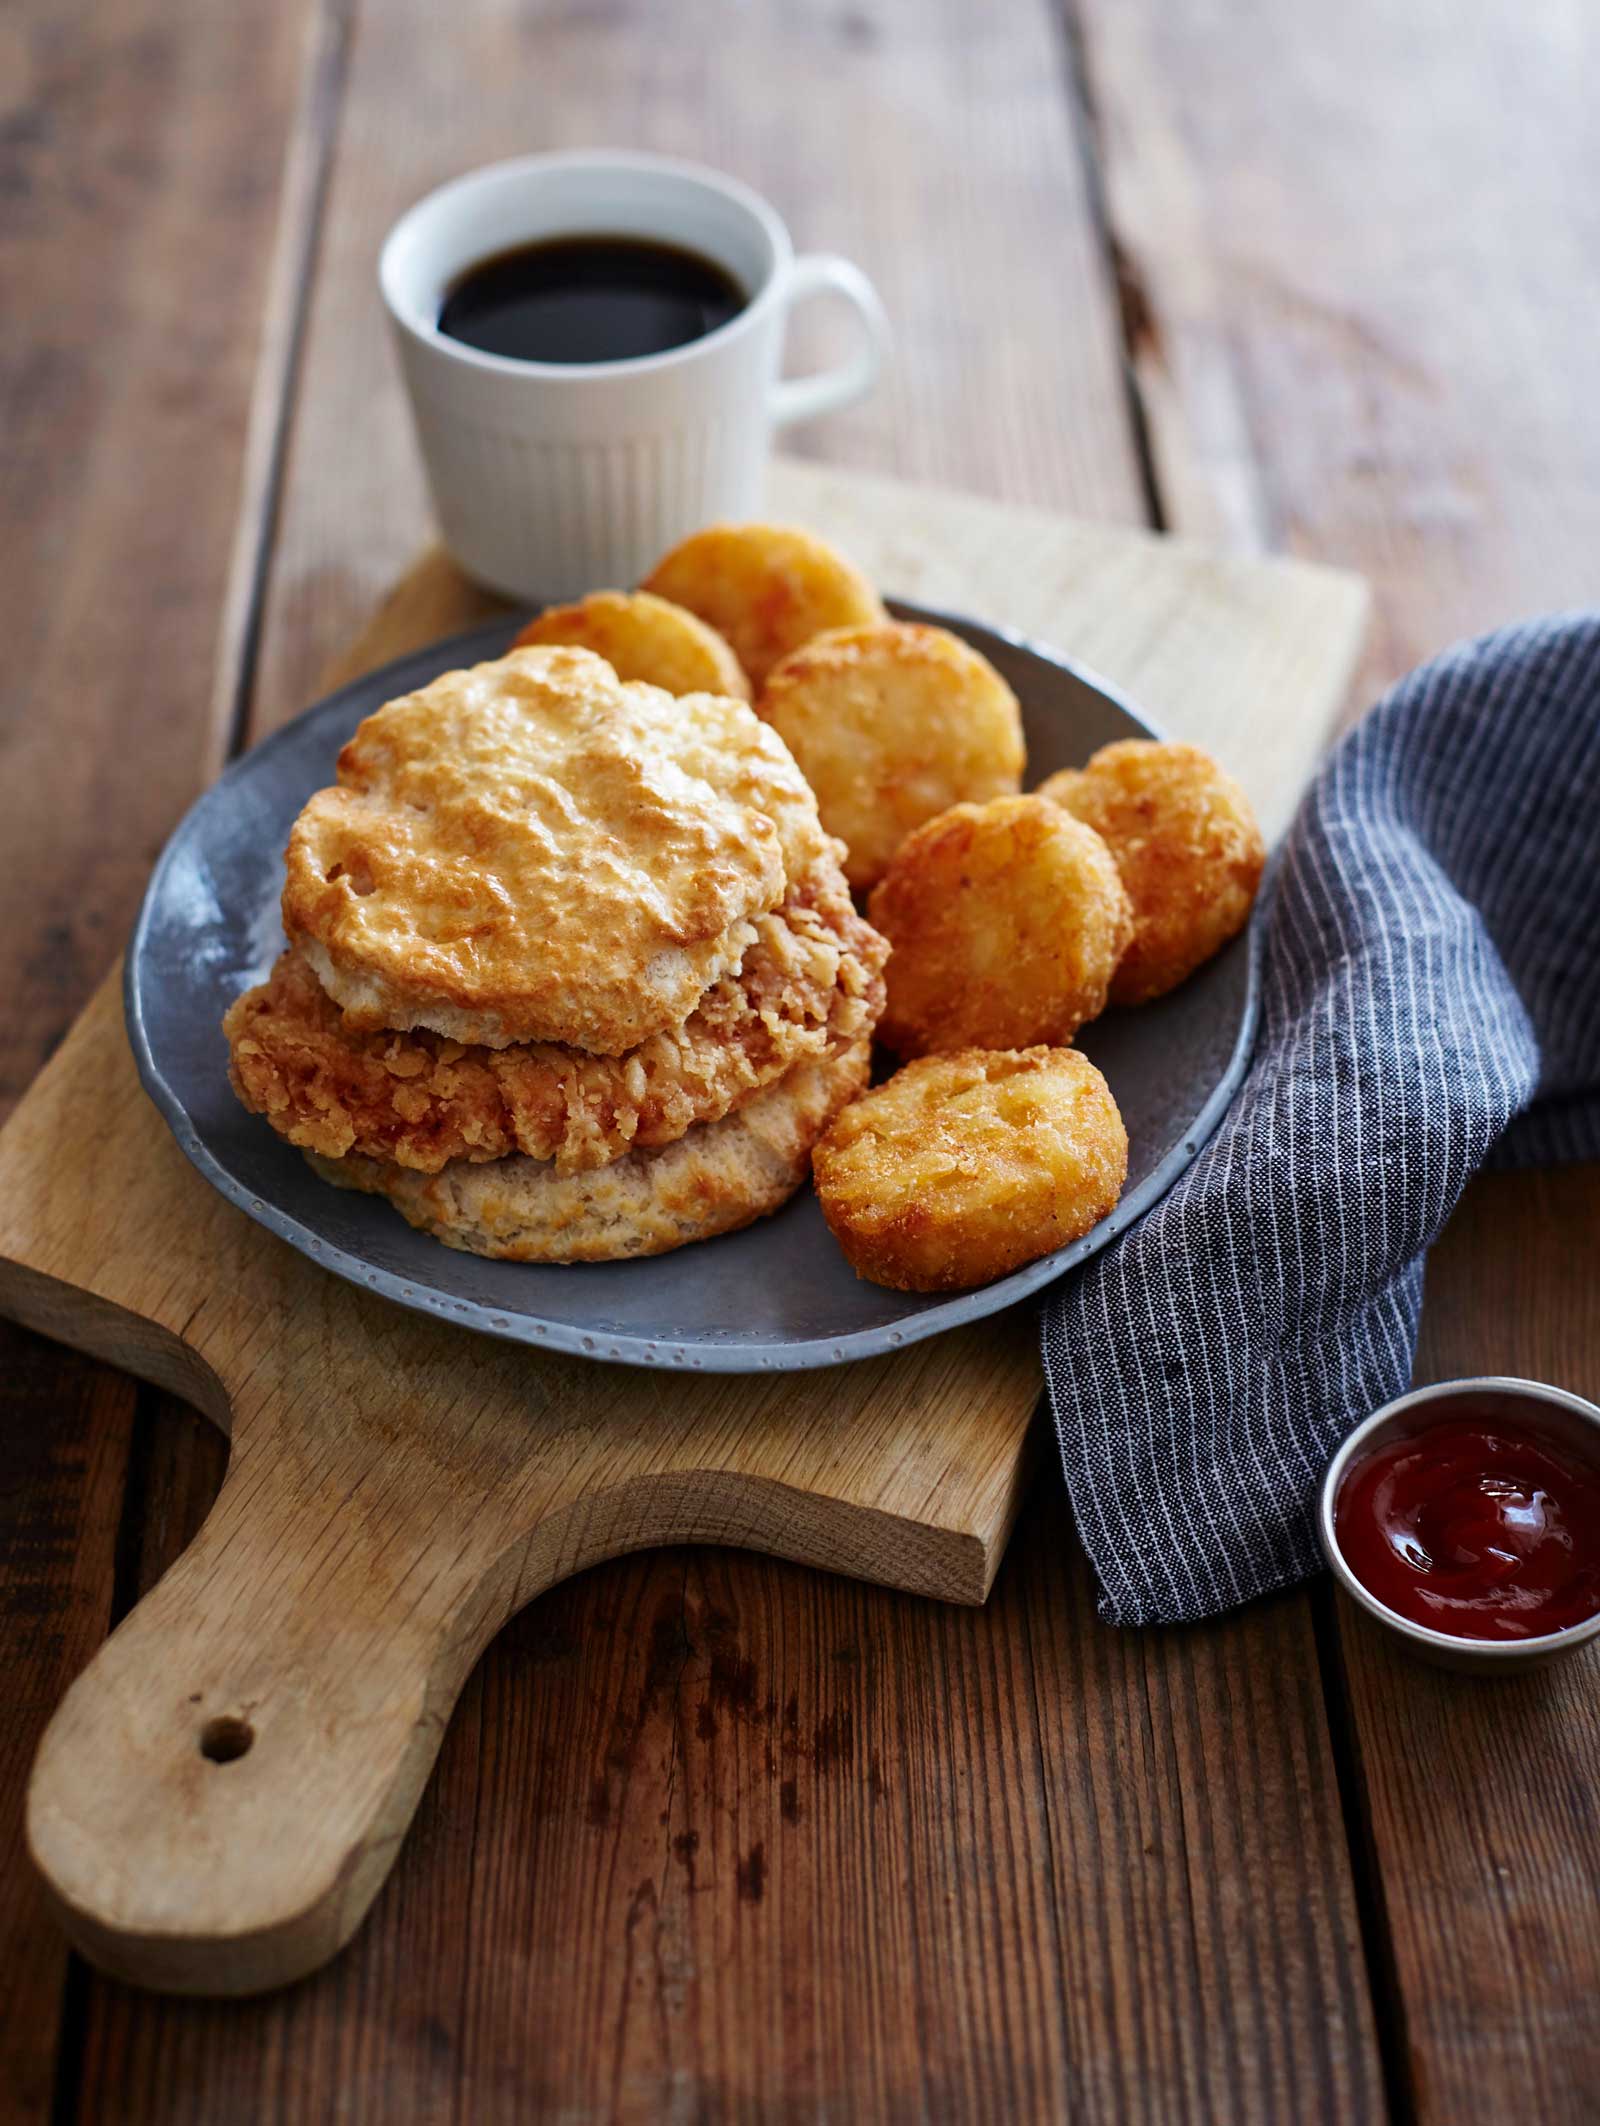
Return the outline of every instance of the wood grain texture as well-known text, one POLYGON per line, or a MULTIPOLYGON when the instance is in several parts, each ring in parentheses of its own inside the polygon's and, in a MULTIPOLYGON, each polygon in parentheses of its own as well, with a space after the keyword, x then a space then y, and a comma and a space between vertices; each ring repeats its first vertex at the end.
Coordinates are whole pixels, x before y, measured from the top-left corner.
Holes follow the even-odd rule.
MULTIPOLYGON (((27 1084, 113 956, 160 841, 178 810, 215 770, 238 663, 213 655, 243 488, 242 463, 285 137, 299 88, 302 10, 294 4, 224 13, 191 0, 125 0, 112 10, 67 0, 17 0, 0 27, 0 500, 0 636, 6 647, 0 687, 0 883, 13 916, 0 939, 0 1110, 27 1084)), ((21 1855, 23 1782, 46 1717, 113 1617, 116 1545, 136 1395, 130 1379, 50 1347, 0 1324, 4 1419, 0 1452, 0 1656, 9 1705, 0 1743, 0 1966, 8 1976, 0 2033, 0 2112, 10 2121, 44 2120, 54 2103, 66 1963, 63 1940, 21 1855)))
MULTIPOLYGON (((884 0, 832 8, 690 0, 667 11, 640 0, 589 8, 547 0, 473 0, 441 38, 428 0, 362 7, 353 37, 267 605, 253 728, 259 733, 297 711, 415 554, 428 503, 375 288, 375 258, 390 221, 437 182, 498 156, 610 142, 708 161, 754 183, 787 215, 798 245, 853 255, 881 290, 898 338, 889 378, 870 404, 793 433, 798 444, 873 468, 1128 524, 1144 516, 1108 286, 1088 212, 1080 148, 1064 98, 1059 26, 1046 0, 1008 0, 974 33, 970 0, 884 0)), ((838 346, 823 319, 796 338, 798 368, 838 346)))
MULTIPOLYGON (((1497 2116, 1515 2099, 1523 2115, 1543 2121, 1589 2119, 1600 2082, 1600 1824, 1593 1770, 1600 1757, 1600 1656, 1592 1649, 1543 1671, 1490 1684, 1412 1663, 1351 1604, 1339 1600, 1339 1634, 1369 1832, 1375 1846, 1404 2047, 1421 2119, 1441 2121, 1497 2116)), ((1475 1182, 1430 1260, 1417 1379, 1424 1381, 1495 1372, 1552 1381, 1600 1400, 1600 1169, 1590 1166, 1534 1175, 1498 1175, 1475 1182)))
POLYGON ((0 620, 5 658, 6 828, 1 856, 9 904, 27 903, 28 922, 5 928, 0 973, 7 1002, 0 1097, 19 1093, 111 959, 172 817, 221 762, 213 709, 213 653, 240 499, 242 457, 287 124, 300 73, 298 10, 258 8, 240 20, 194 0, 130 0, 111 15, 82 6, 29 5, 8 14, 8 157, 0 309, 27 329, 6 332, 0 358, 0 425, 5 454, 0 620), (254 116, 243 135, 235 115, 245 99, 254 116))
POLYGON ((1067 1566, 1065 1530, 1056 1537, 1057 1570, 1029 1575, 1027 1631, 1035 1670, 1040 1754, 1048 1793, 1057 1928, 1072 1948, 1067 2006, 1074 2095, 1086 2119, 1352 2119, 1379 2116, 1383 2103, 1367 1982, 1339 1817, 1303 1593, 1274 1598, 1198 1628, 1115 1632, 1091 1621, 1091 1573, 1078 1551, 1067 1566))
MULTIPOLYGON (((1358 709, 1376 687, 1461 633, 1594 597, 1592 556, 1600 542, 1600 438, 1574 337, 1600 249, 1592 192, 1583 186, 1600 20, 1567 0, 1392 8, 1367 0, 1339 8, 1227 11, 1201 0, 1070 0, 1098 146, 1135 372, 1167 522, 1248 552, 1266 543, 1363 568, 1375 582, 1377 622, 1358 709)), ((1600 1909, 1592 1787, 1594 1657, 1524 1682, 1478 1688, 1412 1665, 1342 1602, 1333 1629, 1335 1715, 1349 1724, 1353 1782, 1397 2093, 1422 2119, 1577 2118, 1593 2111, 1600 1984, 1600 1909)), ((1600 1385, 1600 1329, 1592 1270, 1600 1222, 1600 1175, 1593 1169, 1479 1182, 1430 1262, 1418 1377, 1524 1372, 1594 1394, 1600 1385)))
POLYGON ((622 1561, 558 1588, 509 1626, 465 1690, 414 1832, 359 1944, 304 1985, 260 2001, 220 2004, 134 1998, 95 1980, 85 2040, 84 2083, 129 2126, 297 2114, 314 2092, 334 2086, 350 2126, 616 2118, 1370 2118, 1380 2113, 1353 1944, 1338 1933, 1339 1893, 1306 1897, 1306 1845, 1339 1861, 1324 1833, 1338 1806, 1316 1761, 1298 1760, 1272 1677, 1292 1663, 1315 1700, 1294 1597, 1216 1628, 1198 1691, 1183 1693, 1169 1725, 1161 1696, 1168 1664, 1186 1670, 1190 1633, 1142 1643, 1096 1626, 1061 1499, 1045 1495, 1028 1509, 986 1610, 958 1610, 760 1558, 698 1551, 622 1561), (1269 1937, 1254 1913, 1264 1878, 1282 1889, 1269 1937), (1221 1699, 1216 1743, 1244 1757, 1205 1762, 1221 1699))
POLYGON ((1600 69, 1600 16, 1580 0, 1427 0, 1233 10, 1212 0, 1063 0, 1078 27, 1135 368, 1168 523, 1246 549, 1275 546, 1368 573, 1378 596, 1368 686, 1391 679, 1459 635, 1592 598, 1600 516, 1600 443, 1582 353, 1600 249, 1600 209, 1581 175, 1592 159, 1592 94, 1600 69))
POLYGON ((693 1378, 566 1361, 443 1328, 335 1281, 232 1210, 191 1171, 149 1110, 121 1037, 118 987, 105 987, 0 1139, 0 1303, 13 1315, 188 1396, 234 1432, 230 1473, 203 1533, 74 1685, 42 1743, 29 1792, 29 1844, 75 1939, 102 1967, 151 1986, 204 1993, 257 1991, 314 1969, 350 1936, 391 1865, 462 1681, 494 1630, 537 1592, 599 1559, 666 1542, 736 1542, 966 1602, 983 1600, 1015 1511, 1039 1381, 1035 1331, 1027 1312, 828 1375, 693 1378), (234 1724, 246 1746, 232 1763, 208 1762, 217 1723, 234 1724))
POLYGON ((66 1687, 103 1639, 111 1621, 116 1540, 128 1462, 134 1387, 126 1378, 7 1325, 4 1343, 6 1433, 0 1503, 0 1671, 5 1675, 6 1715, 0 1723, 0 1969, 7 1973, 5 2011, 0 2023, 0 2115, 21 2120, 46 2119, 53 2100, 66 1963, 65 1945, 25 1851, 23 1796, 28 1773, 42 1734, 66 1687))

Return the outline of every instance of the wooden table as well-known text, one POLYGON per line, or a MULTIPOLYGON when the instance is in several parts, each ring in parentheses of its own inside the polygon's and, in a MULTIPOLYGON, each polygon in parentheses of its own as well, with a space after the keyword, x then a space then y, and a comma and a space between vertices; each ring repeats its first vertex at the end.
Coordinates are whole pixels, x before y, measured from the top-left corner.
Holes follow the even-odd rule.
MULTIPOLYGON (((1459 632, 1592 596, 1600 526, 1600 425, 1591 394, 1598 253, 1590 145, 1600 20, 1581 0, 1277 0, 841 0, 826 6, 387 0, 19 0, 1 29, 4 533, 4 1096, 15 1098, 112 958, 163 833, 230 752, 291 714, 426 533, 424 500, 371 288, 376 242, 394 212, 440 177, 504 152, 611 139, 695 155, 743 173, 782 203, 803 242, 849 251, 876 277, 900 332, 893 386, 801 439, 814 454, 1064 509, 1342 562, 1373 577, 1379 614, 1365 692, 1459 632)), ((498 1640, 464 1697, 412 1840, 364 1933, 336 1966, 292 1993, 232 2007, 136 1997, 69 1960, 20 1857, 21 1788, 42 1722, 108 1626, 176 1553, 217 1488, 222 1446, 186 1409, 8 1329, 0 1474, 2 2116, 20 2121, 857 2118, 1587 2118, 1600 2088, 1596 1658, 1492 1687, 1407 1666, 1320 1584, 1193 1630, 1126 1635, 1100 1627, 1058 1486, 1042 1484, 986 1611, 960 1612, 731 1552, 658 1553, 596 1571, 539 1602, 498 1640)), ((1579 1170, 1480 1183, 1431 1262, 1421 1372, 1523 1371, 1600 1393, 1600 1185, 1579 1170)))

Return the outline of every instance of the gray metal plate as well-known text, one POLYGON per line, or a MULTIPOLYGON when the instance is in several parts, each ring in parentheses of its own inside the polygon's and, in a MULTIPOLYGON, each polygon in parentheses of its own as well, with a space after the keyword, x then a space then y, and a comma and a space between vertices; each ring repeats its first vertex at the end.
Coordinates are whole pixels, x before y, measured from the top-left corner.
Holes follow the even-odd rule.
MULTIPOLYGON (((1129 1128, 1129 1186, 1115 1214, 1075 1244, 979 1291, 951 1297, 898 1294, 858 1280, 841 1257, 808 1190, 774 1217, 742 1232, 653 1259, 603 1265, 533 1266, 494 1262, 457 1252, 407 1226, 384 1201, 328 1188, 265 1123, 242 1110, 229 1087, 220 1021, 233 997, 263 976, 283 942, 278 917, 284 843, 301 804, 330 778, 335 754, 365 714, 447 670, 502 654, 515 626, 502 620, 420 650, 343 688, 236 762, 180 823, 153 872, 125 965, 127 1025, 143 1082, 194 1166, 243 1211, 332 1271, 416 1310, 531 1345, 633 1364, 686 1366, 724 1372, 802 1369, 873 1356, 1016 1304, 1095 1252, 1160 1199, 1219 1120, 1249 1060, 1256 1000, 1254 927, 1174 995, 1133 1011, 1113 1011, 1085 1031, 1079 1044, 1107 1076, 1129 1128)), ((961 617, 895 604, 901 617, 934 621, 967 638, 1004 673, 1022 701, 1031 781, 1075 763, 1112 738, 1161 734, 1113 689, 1050 651, 961 617)))

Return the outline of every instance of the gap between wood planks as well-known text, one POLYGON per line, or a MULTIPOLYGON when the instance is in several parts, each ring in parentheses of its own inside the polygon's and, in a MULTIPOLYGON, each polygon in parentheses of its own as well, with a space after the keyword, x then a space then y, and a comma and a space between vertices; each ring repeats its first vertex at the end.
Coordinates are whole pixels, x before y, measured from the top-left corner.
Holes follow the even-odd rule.
POLYGON ((1112 221, 1099 151, 1100 125, 1088 61, 1084 27, 1076 0, 1060 0, 1058 19, 1062 40, 1064 93, 1077 121, 1074 129, 1092 227, 1100 249, 1102 267, 1121 340, 1124 392, 1149 527, 1162 532, 1171 529, 1157 467, 1149 412, 1134 357, 1140 340, 1151 330, 1151 310, 1135 264, 1118 241, 1112 221))
POLYGON ((264 306, 262 343, 251 404, 237 530, 217 647, 213 726, 221 751, 212 773, 242 752, 247 738, 271 556, 279 517, 289 429, 300 376, 317 251, 321 237, 353 24, 354 0, 316 0, 307 26, 303 84, 297 107, 301 115, 288 142, 277 234, 264 306))
MULTIPOLYGON (((306 50, 295 124, 287 144, 278 225, 263 312, 260 352, 251 399, 237 527, 218 635, 211 729, 217 756, 201 780, 210 781, 245 748, 263 613, 316 255, 321 233, 353 18, 354 0, 315 0, 306 28, 306 50)), ((154 1409, 175 1399, 141 1383, 136 1395, 134 1438, 117 1544, 111 1623, 116 1626, 139 1598, 139 1561, 149 1484, 154 1409)))
MULTIPOLYGON (((324 213, 353 22, 354 0, 315 0, 308 16, 296 117, 286 145, 277 226, 262 313, 261 337, 250 402, 236 528, 218 631, 210 717, 211 757, 202 763, 201 785, 210 781, 245 748, 289 432, 303 355, 306 319, 324 213)), ((114 1631, 140 1598, 158 1414, 183 1407, 160 1390, 142 1383, 136 1387, 125 1484, 117 1530, 109 1626, 114 1631)), ((69 1952, 64 1978, 51 2109, 52 2126, 68 2126, 80 2116, 90 1972, 76 1950, 69 1952)))
MULTIPOLYGON (((1320 1585, 1308 1591, 1327 1731, 1332 1752, 1385 2099, 1393 2120, 1410 2121, 1418 2115, 1409 2075, 1403 1992, 1398 1983, 1378 1863, 1364 1800, 1350 1704, 1330 1588, 1320 1585)), ((1156 332, 1156 321, 1138 263, 1118 239, 1106 187, 1101 150, 1102 133, 1080 0, 1059 0, 1066 95, 1076 111, 1086 193, 1120 334, 1129 415, 1151 527, 1162 532, 1173 528, 1164 494, 1138 357, 1156 332)))

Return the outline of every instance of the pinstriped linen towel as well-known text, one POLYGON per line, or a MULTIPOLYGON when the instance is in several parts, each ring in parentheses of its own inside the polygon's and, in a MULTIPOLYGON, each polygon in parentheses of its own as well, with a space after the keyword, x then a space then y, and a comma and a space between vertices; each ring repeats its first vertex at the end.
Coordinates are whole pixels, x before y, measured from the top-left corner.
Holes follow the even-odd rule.
POLYGON ((1521 625, 1457 648, 1404 679, 1335 751, 1304 801, 1275 868, 1262 929, 1262 1024, 1248 1077, 1211 1142, 1164 1200, 1122 1239, 1051 1293, 1042 1324, 1047 1385, 1075 1519, 1101 1586, 1100 1614, 1119 1624, 1184 1621, 1221 1611, 1319 1568, 1312 1513, 1322 1469, 1353 1424, 1409 1384, 1427 1252, 1469 1177, 1482 1163, 1527 1164, 1600 1157, 1600 615, 1521 625))

